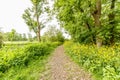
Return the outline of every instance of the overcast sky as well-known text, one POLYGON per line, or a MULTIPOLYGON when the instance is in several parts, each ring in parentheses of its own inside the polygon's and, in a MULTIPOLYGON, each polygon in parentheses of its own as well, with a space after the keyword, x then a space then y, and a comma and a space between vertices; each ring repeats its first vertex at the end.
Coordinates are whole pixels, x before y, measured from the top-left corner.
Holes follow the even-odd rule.
POLYGON ((14 28, 17 32, 22 33, 28 33, 29 31, 27 25, 25 24, 23 19, 22 18, 22 14, 23 14, 25 9, 31 6, 30 0, 1 0, 0 3, 0 27, 2 27, 2 31, 6 32, 11 31, 12 28, 14 28))
POLYGON ((23 19, 22 18, 22 14, 25 12, 23 11, 29 7, 31 7, 31 3, 30 0, 1 0, 0 3, 0 27, 2 27, 2 31, 4 32, 8 32, 12 30, 10 29, 14 29, 19 33, 28 33, 29 31, 29 30, 26 24, 25 24, 23 19))
MULTIPOLYGON (((14 29, 19 33, 24 33, 28 34, 29 32, 28 26, 26 25, 22 17, 22 13, 23 14, 25 9, 27 9, 27 8, 32 6, 31 2, 29 1, 31 0, 1 0, 0 3, 0 27, 2 27, 2 31, 5 32, 10 32, 12 28, 13 29, 14 29)), ((57 23, 57 19, 55 19, 50 22, 46 24, 48 25, 55 25, 59 26, 57 23)), ((54 0, 48 0, 49 2, 49 6, 52 7, 54 2, 52 1, 54 0)), ((46 30, 47 29, 43 29, 41 32, 42 35, 46 30)), ((31 33, 34 35, 36 34, 31 33)), ((45 15, 44 18, 46 17, 45 15)), ((66 36, 65 33, 64 35, 66 36)))

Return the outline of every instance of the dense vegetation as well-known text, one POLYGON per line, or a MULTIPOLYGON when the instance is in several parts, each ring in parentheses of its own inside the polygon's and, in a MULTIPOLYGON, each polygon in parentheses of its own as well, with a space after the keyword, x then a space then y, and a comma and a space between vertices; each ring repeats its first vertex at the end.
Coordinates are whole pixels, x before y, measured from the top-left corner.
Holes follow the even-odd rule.
POLYGON ((51 14, 55 13, 55 15, 59 21, 60 26, 65 29, 66 33, 69 33, 73 42, 66 42, 64 45, 65 50, 68 55, 77 63, 82 67, 91 73, 93 77, 96 80, 120 80, 120 44, 119 46, 120 40, 120 0, 55 0, 54 9, 53 7, 54 12, 45 7, 47 0, 30 0, 32 5, 32 6, 26 9, 23 14, 22 17, 30 30, 34 32, 37 35, 33 38, 31 34, 28 34, 28 39, 26 35, 27 34, 21 34, 17 33, 13 28, 10 32, 2 33, 4 32, 0 31, 0 80, 38 80, 40 76, 39 74, 43 71, 48 57, 53 49, 65 41, 61 30, 59 30, 54 27, 52 27, 48 28, 47 32, 42 36, 41 35, 41 30, 45 27, 41 19, 41 16, 46 10, 51 14), (38 42, 20 43, 16 42, 10 43, 2 43, 5 41, 34 41, 38 40, 38 42))
POLYGON ((46 2, 46 0, 30 0, 32 5, 32 8, 28 8, 24 11, 23 18, 25 21, 25 22, 28 26, 30 30, 34 31, 34 32, 36 35, 39 42, 41 41, 41 34, 40 33, 42 29, 44 26, 43 27, 43 22, 41 21, 40 20, 41 15, 44 13, 44 6, 43 6, 46 2))
POLYGON ((92 74, 95 79, 96 80, 120 80, 120 46, 108 47, 105 46, 98 49, 95 45, 88 45, 76 43, 70 42, 66 42, 64 45, 66 53, 68 53, 69 56, 77 63, 81 66, 88 71, 92 73, 92 74))
POLYGON ((65 39, 61 30, 57 29, 55 28, 57 27, 51 27, 53 26, 49 27, 47 31, 46 31, 42 37, 42 41, 45 42, 57 42, 55 41, 60 42, 64 42, 65 39))
POLYGON ((26 41, 30 39, 29 34, 27 39, 27 36, 24 32, 23 34, 17 33, 15 29, 13 29, 9 32, 2 32, 3 40, 6 41, 26 41))
POLYGON ((91 72, 95 80, 120 80, 120 47, 119 43, 120 37, 120 0, 55 0, 54 9, 61 26, 62 27, 70 34, 73 42, 68 42, 64 45, 66 53, 76 62, 85 69, 90 72, 91 72))
POLYGON ((119 41, 120 37, 120 17, 119 19, 120 13, 120 1, 118 0, 55 0, 55 4, 54 9, 55 7, 55 12, 57 15, 58 20, 60 21, 61 27, 65 28, 71 36, 74 41, 82 43, 90 43, 90 42, 95 44, 99 47, 103 45, 101 44, 109 45, 113 45, 117 42, 119 41))
POLYGON ((39 76, 40 78, 40 73, 43 69, 44 71, 45 62, 47 59, 47 57, 55 47, 59 45, 59 43, 57 42, 55 43, 40 43, 38 44, 34 43, 24 44, 26 45, 21 44, 17 45, 12 45, 14 44, 5 46, 4 47, 0 49, 0 79, 3 80, 9 79, 16 80, 38 80, 39 76))

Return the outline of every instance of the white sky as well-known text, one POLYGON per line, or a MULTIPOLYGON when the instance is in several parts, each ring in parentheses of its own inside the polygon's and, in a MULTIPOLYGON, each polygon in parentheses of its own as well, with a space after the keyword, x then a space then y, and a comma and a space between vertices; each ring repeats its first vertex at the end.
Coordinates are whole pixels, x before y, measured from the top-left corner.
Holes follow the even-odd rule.
MULTIPOLYGON (((2 27, 2 31, 4 32, 8 32, 12 30, 10 29, 14 29, 19 33, 29 33, 29 31, 28 27, 24 22, 23 17, 22 19, 22 14, 23 14, 25 9, 27 9, 27 8, 32 6, 30 0, 1 0, 0 3, 0 27, 2 27)), ((52 2, 51 4, 53 4, 52 2)), ((45 15, 44 17, 46 17, 45 15)))
POLYGON ((0 3, 0 27, 2 27, 2 31, 6 32, 11 31, 12 27, 13 28, 19 33, 28 33, 29 31, 27 25, 25 24, 23 19, 22 18, 22 14, 23 14, 25 9, 31 6, 30 0, 1 0, 0 3))
MULTIPOLYGON (((19 33, 24 33, 28 34, 29 32, 28 26, 26 25, 22 17, 22 13, 23 14, 25 9, 27 9, 27 8, 32 6, 31 2, 29 1, 31 0, 1 0, 0 3, 0 27, 2 27, 2 31, 5 32, 10 32, 12 28, 13 29, 14 29, 19 33)), ((46 24, 48 25, 46 26, 51 25, 55 25, 60 26, 57 24, 57 20, 55 19, 50 22, 46 24)), ((52 7, 54 2, 52 1, 54 0, 48 0, 50 4, 48 5, 51 7, 52 7)), ((41 33, 42 34, 47 30, 45 29, 43 29, 41 33)), ((45 15, 44 18, 46 17, 45 15)), ((33 32, 32 34, 34 35, 33 32)))

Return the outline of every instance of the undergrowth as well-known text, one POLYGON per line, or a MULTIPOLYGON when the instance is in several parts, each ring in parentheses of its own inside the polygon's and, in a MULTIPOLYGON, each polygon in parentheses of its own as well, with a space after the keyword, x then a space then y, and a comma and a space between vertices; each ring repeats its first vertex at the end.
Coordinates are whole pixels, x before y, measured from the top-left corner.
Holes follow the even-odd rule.
POLYGON ((95 77, 95 80, 120 80, 120 46, 116 46, 110 47, 105 46, 100 48, 98 48, 94 45, 88 45, 82 44, 71 42, 66 42, 64 45, 66 53, 77 63, 86 70, 90 72, 91 73, 92 73, 94 79, 95 77))
POLYGON ((58 42, 54 42, 56 43, 34 43, 22 45, 18 45, 14 44, 5 46, 4 47, 0 49, 0 80, 39 80, 40 76, 40 73, 45 70, 45 65, 47 62, 47 60, 50 54, 54 49, 55 48, 61 44, 58 42))

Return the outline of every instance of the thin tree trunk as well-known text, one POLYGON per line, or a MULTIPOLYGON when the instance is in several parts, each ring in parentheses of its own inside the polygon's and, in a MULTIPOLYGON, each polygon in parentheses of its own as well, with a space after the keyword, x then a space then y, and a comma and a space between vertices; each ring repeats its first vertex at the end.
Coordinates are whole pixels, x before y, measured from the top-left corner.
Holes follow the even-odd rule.
MULTIPOLYGON (((92 15, 93 15, 96 29, 100 29, 101 25, 100 19, 101 15, 101 0, 97 0, 96 3, 96 9, 92 15)), ((101 47, 102 45, 102 40, 100 36, 98 35, 100 34, 96 34, 96 43, 97 47, 101 47)))
POLYGON ((37 33, 37 37, 39 43, 41 41, 40 34, 40 27, 39 20, 39 16, 37 10, 37 3, 36 6, 36 14, 37 26, 38 27, 37 30, 38 28, 37 33))
MULTIPOLYGON (((114 33, 115 23, 114 18, 115 20, 115 14, 113 12, 108 15, 109 19, 109 23, 111 28, 110 29, 110 35, 111 33, 110 37, 111 35, 110 40, 110 44, 113 45, 114 45, 114 33)), ((110 9, 113 11, 115 7, 115 1, 117 0, 112 0, 110 9)))
POLYGON ((38 38, 37 36, 39 43, 41 41, 40 32, 40 26, 39 21, 39 17, 37 15, 37 19, 38 29, 38 36, 37 34, 38 38))

